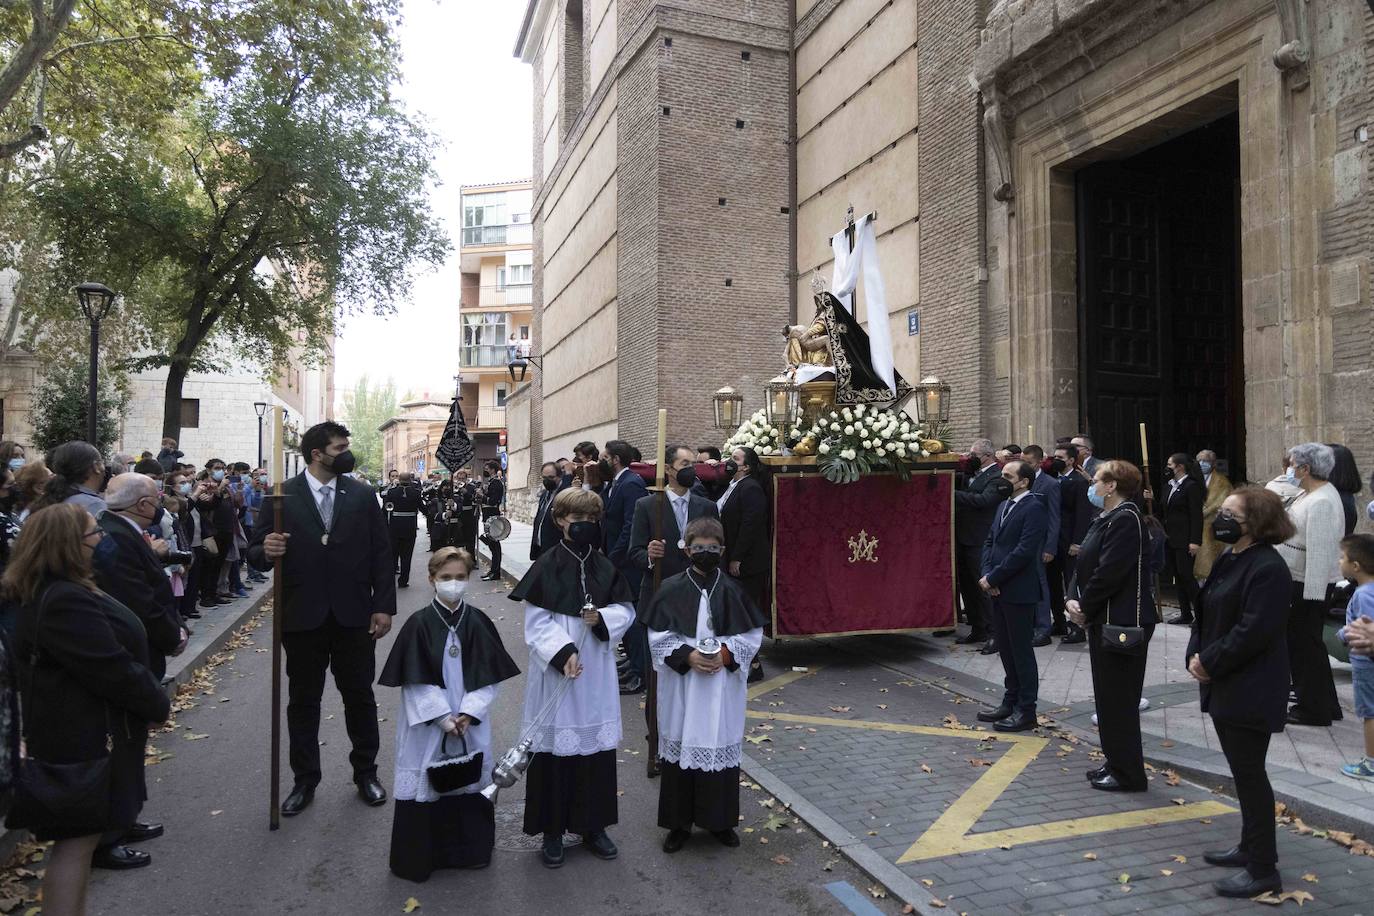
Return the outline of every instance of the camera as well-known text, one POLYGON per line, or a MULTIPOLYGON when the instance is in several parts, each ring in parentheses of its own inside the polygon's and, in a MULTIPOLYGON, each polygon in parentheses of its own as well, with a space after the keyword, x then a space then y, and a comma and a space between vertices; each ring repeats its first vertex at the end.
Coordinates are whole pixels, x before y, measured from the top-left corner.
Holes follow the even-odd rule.
POLYGON ((169 550, 168 554, 163 560, 163 565, 168 566, 179 565, 188 566, 194 561, 194 554, 190 551, 169 550))

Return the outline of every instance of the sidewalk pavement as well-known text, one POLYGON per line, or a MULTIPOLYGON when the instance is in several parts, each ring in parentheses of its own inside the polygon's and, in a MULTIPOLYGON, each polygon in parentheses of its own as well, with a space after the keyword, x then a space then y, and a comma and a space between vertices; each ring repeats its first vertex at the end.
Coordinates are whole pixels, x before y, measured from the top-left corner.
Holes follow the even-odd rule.
MULTIPOLYGON (((533 565, 529 558, 532 536, 531 525, 508 518, 511 526, 511 534, 502 542, 502 567, 504 575, 517 583, 533 565)), ((490 550, 479 540, 477 546, 480 560, 490 562, 490 550)))
POLYGON ((180 656, 168 659, 165 683, 173 695, 177 686, 190 680, 207 659, 219 650, 241 624, 261 610, 272 597, 272 582, 270 572, 265 583, 244 583, 249 596, 234 599, 228 604, 209 609, 200 609, 201 618, 188 621, 192 632, 187 648, 180 656))

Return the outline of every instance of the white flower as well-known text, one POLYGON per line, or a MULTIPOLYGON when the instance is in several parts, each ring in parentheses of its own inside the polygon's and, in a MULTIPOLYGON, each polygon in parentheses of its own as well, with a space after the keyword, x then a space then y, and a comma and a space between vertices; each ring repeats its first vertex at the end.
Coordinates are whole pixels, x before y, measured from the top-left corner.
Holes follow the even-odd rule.
POLYGON ((823 417, 819 419, 817 424, 818 428, 822 429, 826 428, 828 422, 826 418, 823 417))
POLYGON ((920 453, 921 457, 929 457, 930 452, 924 449, 922 449, 920 453))
POLYGON ((865 405, 861 404, 857 404, 855 408, 855 413, 860 416, 864 415, 865 411, 865 405))
POLYGON ((895 446, 894 451, 898 457, 906 457, 907 453, 905 446, 899 443, 895 446))
POLYGON ((758 449, 760 455, 770 455, 773 450, 770 446, 763 446, 758 449))
POLYGON ((847 436, 854 434, 854 425, 846 425, 844 428, 844 434, 847 436))
POLYGON ((861 444, 864 449, 868 449, 872 448, 872 444, 871 440, 864 439, 861 444))
POLYGON ((886 450, 882 447, 878 447, 875 451, 876 455, 880 457, 886 456, 886 450))
POLYGON ((844 407, 841 412, 844 418, 847 422, 851 422, 854 418, 853 412, 847 407, 844 407))
POLYGON ((903 433, 908 433, 910 430, 910 426, 908 422, 902 422, 900 425, 900 431, 903 433))
POLYGON ((779 433, 778 427, 773 426, 769 427, 767 431, 769 435, 773 436, 777 436, 779 433))
POLYGON ((828 454, 830 451, 830 447, 828 443, 822 442, 818 448, 820 454, 828 454))
POLYGON ((841 457, 847 460, 851 460, 855 459, 856 455, 855 451, 852 449, 846 449, 841 452, 841 457))
POLYGON ((839 418, 837 413, 832 411, 830 415, 830 419, 833 420, 838 420, 839 418))

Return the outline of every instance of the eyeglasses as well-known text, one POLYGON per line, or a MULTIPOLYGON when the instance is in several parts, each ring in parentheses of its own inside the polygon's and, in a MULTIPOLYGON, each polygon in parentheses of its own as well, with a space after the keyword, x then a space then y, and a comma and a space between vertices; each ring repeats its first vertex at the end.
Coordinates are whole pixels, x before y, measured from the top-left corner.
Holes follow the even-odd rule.
POLYGON ((98 526, 88 531, 83 536, 83 538, 88 538, 95 536, 97 540, 102 540, 106 535, 106 531, 98 526))
POLYGON ((687 548, 690 555, 709 554, 713 554, 718 555, 723 553, 724 548, 720 545, 694 545, 687 548))
POLYGON ((1245 523, 1245 516, 1236 514, 1229 510, 1221 509, 1218 513, 1218 517, 1235 521, 1241 523, 1245 523))

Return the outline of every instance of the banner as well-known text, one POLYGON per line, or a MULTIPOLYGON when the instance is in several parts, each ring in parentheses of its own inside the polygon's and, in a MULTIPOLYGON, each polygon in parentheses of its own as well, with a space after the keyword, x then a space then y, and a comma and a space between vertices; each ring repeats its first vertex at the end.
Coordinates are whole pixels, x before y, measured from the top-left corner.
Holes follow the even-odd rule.
POLYGON ((436 451, 436 457, 452 474, 469 463, 476 451, 466 427, 459 398, 455 398, 452 403, 451 412, 436 451))
POLYGON ((774 476, 774 541, 773 636, 823 635, 953 627, 955 619, 953 555, 953 472, 918 473, 905 483, 893 475, 871 475, 847 485, 832 484, 817 474, 774 476))

